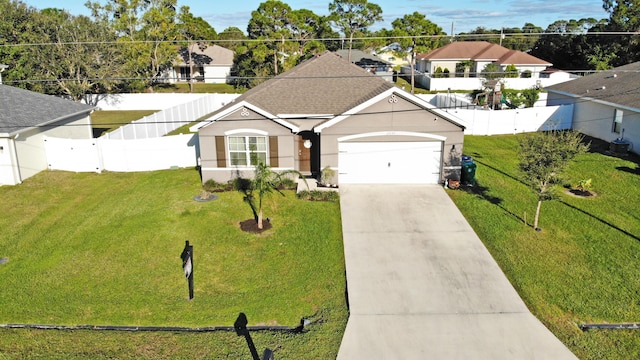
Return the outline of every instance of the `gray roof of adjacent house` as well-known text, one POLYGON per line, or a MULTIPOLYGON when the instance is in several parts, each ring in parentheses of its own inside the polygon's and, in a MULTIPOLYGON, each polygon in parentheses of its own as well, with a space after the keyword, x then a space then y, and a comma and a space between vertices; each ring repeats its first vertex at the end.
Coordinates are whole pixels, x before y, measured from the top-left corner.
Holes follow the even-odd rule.
POLYGON ((391 83, 351 63, 334 53, 326 52, 300 64, 294 68, 271 79, 253 88, 237 98, 234 102, 245 101, 273 114, 339 115, 376 96, 393 87, 391 83))
POLYGON ((640 109, 640 74, 640 62, 636 62, 613 69, 592 74, 570 81, 554 85, 546 88, 547 91, 576 97, 592 99, 620 105, 636 109, 640 109))
POLYGON ((11 136, 25 130, 35 127, 51 124, 82 113, 88 113, 96 107, 74 102, 50 95, 46 95, 10 86, 0 84, 0 135, 11 136))
MULTIPOLYGON (((234 53, 233 51, 218 45, 212 45, 202 48, 197 44, 191 44, 188 48, 191 53, 191 57, 194 65, 228 66, 232 66, 234 61, 234 53)), ((179 49, 178 61, 177 65, 181 65, 184 66, 189 64, 189 52, 187 52, 187 46, 179 49)))
MULTIPOLYGON (((393 66, 393 64, 384 60, 380 58, 376 55, 367 53, 361 50, 355 49, 351 49, 351 62, 357 65, 362 67, 381 66, 393 66)), ((349 50, 337 50, 336 53, 347 61, 349 58, 349 50)))

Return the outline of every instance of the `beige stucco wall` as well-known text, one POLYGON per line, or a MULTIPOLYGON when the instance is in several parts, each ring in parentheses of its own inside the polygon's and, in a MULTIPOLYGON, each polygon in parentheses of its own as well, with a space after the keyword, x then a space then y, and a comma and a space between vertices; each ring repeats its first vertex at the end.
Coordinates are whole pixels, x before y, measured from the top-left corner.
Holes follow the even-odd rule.
POLYGON ((441 141, 436 137, 444 137, 442 178, 459 176, 464 137, 462 128, 423 108, 398 96, 394 96, 385 99, 349 117, 338 123, 323 130, 321 134, 321 168, 328 166, 338 170, 338 139, 347 135, 374 133, 383 133, 373 137, 370 136, 347 141, 379 141, 383 142, 422 141, 441 141), (434 135, 433 140, 422 136, 401 135, 396 132, 411 132, 423 135, 434 135))
POLYGON ((433 76, 436 72, 437 68, 439 67, 443 70, 448 69, 451 77, 453 77, 456 70, 456 65, 458 61, 450 60, 452 61, 436 60, 438 61, 433 61, 429 63, 428 64, 428 72, 433 76))
POLYGON ((262 135, 253 131, 267 133, 261 136, 278 136, 278 166, 274 169, 296 169, 297 143, 297 137, 285 126, 264 118, 262 115, 248 109, 241 108, 220 120, 201 128, 199 132, 200 150, 200 160, 203 182, 212 179, 219 182, 226 182, 239 176, 250 177, 253 173, 253 168, 230 167, 227 159, 227 168, 218 168, 217 162, 215 136, 223 136, 230 131, 234 131, 235 136, 262 135), (245 129, 240 132, 235 132, 240 129, 245 129))

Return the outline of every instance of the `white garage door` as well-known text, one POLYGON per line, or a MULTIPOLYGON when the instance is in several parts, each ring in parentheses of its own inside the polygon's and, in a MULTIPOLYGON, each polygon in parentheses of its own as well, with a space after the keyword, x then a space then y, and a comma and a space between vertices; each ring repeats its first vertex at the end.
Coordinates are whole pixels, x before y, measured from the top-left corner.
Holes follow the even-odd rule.
POLYGON ((363 142, 339 143, 339 183, 368 184, 437 184, 440 179, 440 174, 442 154, 442 141, 434 142, 363 142))

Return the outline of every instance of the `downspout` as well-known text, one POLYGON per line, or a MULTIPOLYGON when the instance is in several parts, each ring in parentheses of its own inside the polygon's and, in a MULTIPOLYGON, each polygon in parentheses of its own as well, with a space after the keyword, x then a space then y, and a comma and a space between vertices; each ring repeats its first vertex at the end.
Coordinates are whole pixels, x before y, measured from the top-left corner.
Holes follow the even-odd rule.
POLYGON ((22 180, 20 170, 20 168, 16 152, 17 150, 15 143, 15 139, 19 138, 19 134, 16 134, 13 138, 9 138, 8 142, 12 165, 11 166, 14 180, 15 184, 21 184, 22 180))

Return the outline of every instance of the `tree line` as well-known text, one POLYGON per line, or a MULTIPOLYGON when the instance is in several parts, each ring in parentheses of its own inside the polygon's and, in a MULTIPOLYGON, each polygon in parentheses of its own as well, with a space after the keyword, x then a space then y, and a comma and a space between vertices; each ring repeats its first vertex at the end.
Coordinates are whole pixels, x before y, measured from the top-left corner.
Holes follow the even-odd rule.
POLYGON ((87 1, 91 16, 72 15, 65 11, 53 8, 38 10, 19 0, 0 0, 0 63, 10 66, 2 75, 5 83, 44 93, 68 96, 79 102, 86 94, 145 91, 159 81, 162 73, 172 66, 182 49, 195 45, 203 48, 214 43, 235 51, 233 82, 236 87, 249 88, 295 66, 303 60, 328 50, 349 49, 373 50, 393 43, 395 55, 414 65, 415 56, 453 41, 482 40, 497 43, 508 48, 524 51, 548 61, 563 70, 602 70, 639 60, 640 6, 634 1, 622 2, 603 0, 603 8, 610 14, 608 19, 559 20, 543 28, 527 22, 522 28, 487 29, 480 27, 472 31, 449 36, 423 13, 415 12, 393 20, 391 29, 370 30, 372 26, 382 20, 381 6, 366 0, 333 0, 328 4, 329 16, 320 16, 307 9, 293 9, 283 1, 269 0, 262 2, 252 13, 245 32, 237 27, 231 27, 218 32, 202 18, 193 15, 188 6, 177 7, 177 0, 123 0, 87 1))

